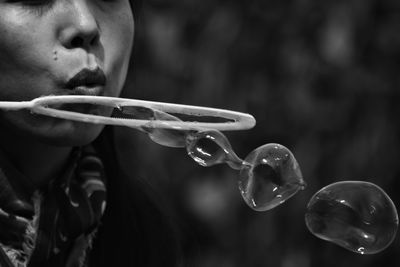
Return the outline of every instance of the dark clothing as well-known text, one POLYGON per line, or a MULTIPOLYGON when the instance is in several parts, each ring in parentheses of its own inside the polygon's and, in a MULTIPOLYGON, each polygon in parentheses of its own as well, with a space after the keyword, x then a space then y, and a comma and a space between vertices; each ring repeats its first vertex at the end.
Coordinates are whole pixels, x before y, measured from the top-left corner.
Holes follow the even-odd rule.
POLYGON ((105 176, 101 160, 97 156, 92 147, 74 149, 68 164, 62 175, 52 180, 45 189, 35 191, 30 181, 17 171, 3 154, 0 158, 0 266, 4 267, 19 266, 79 267, 88 265, 86 254, 90 247, 106 205, 105 176))
POLYGON ((159 266, 167 267, 180 266, 180 248, 176 229, 164 206, 158 204, 156 195, 146 183, 122 172, 114 141, 112 128, 107 127, 90 149, 76 149, 71 157, 70 165, 61 177, 57 178, 38 194, 33 192, 32 187, 7 161, 4 157, 0 158, 0 267, 14 266, 11 261, 17 263, 30 260, 29 267, 78 267, 82 266, 99 267, 122 266, 146 267, 159 266), (106 195, 105 188, 107 188, 107 204, 104 211, 106 195), (10 256, 19 260, 10 259, 10 256))

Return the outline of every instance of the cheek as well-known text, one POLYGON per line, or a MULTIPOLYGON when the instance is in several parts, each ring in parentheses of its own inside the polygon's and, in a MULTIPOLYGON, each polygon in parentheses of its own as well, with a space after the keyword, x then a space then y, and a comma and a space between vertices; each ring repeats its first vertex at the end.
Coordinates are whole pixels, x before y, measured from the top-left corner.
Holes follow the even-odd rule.
POLYGON ((24 13, 17 13, 7 9, 0 11, 0 96, 4 99, 9 99, 18 100, 29 99, 36 96, 41 93, 42 87, 35 87, 36 84, 40 82, 45 75, 45 63, 43 55, 45 48, 43 44, 45 39, 37 30, 39 27, 36 19, 32 18, 24 13), (30 91, 25 89, 30 87, 30 91))
POLYGON ((114 85, 118 88, 122 88, 123 84, 125 80, 129 62, 133 43, 134 29, 133 15, 129 10, 124 12, 120 12, 118 16, 111 21, 111 20, 106 24, 107 32, 103 32, 104 47, 106 51, 105 56, 105 60, 106 68, 108 64, 108 66, 114 81, 114 85))
POLYGON ((7 21, 3 21, 1 18, 0 23, 0 33, 1 37, 0 42, 0 70, 2 74, 4 74, 19 68, 18 65, 21 65, 21 60, 23 63, 25 57, 24 52, 24 43, 26 43, 25 39, 29 38, 24 34, 18 34, 22 32, 17 27, 12 24, 7 24, 7 21))
POLYGON ((37 45, 37 41, 34 37, 38 35, 37 31, 38 25, 38 21, 30 16, 24 16, 19 12, 7 9, 0 12, 0 58, 5 59, 0 62, 2 64, 15 65, 24 63, 26 66, 26 62, 33 59, 32 58, 37 53, 33 51, 37 45), (9 62, 5 60, 10 59, 9 62))

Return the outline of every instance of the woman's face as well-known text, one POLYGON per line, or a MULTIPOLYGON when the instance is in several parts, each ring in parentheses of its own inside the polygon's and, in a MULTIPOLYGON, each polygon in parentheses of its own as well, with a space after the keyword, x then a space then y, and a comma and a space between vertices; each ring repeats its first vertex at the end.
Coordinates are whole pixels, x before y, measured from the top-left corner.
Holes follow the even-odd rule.
MULTIPOLYGON (((133 39, 134 25, 132 12, 130 7, 129 0, 0 0, 0 101, 15 101, 28 100, 45 95, 95 95, 118 96, 124 83, 128 67, 133 39)), ((90 142, 98 135, 102 127, 93 125, 49 118, 31 114, 25 110, 17 112, 1 112, 0 116, 1 126, 9 130, 16 131, 24 135, 34 136, 43 141, 65 145, 76 145, 90 142)))

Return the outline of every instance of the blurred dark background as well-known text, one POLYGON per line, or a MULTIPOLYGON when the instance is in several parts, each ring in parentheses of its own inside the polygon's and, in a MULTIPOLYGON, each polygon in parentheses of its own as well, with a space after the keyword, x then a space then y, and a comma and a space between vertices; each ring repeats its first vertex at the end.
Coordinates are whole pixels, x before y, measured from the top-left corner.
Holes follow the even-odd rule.
POLYGON ((133 157, 132 164, 138 176, 148 181, 163 198, 165 206, 171 209, 181 230, 185 256, 189 266, 210 267, 240 267, 277 266, 281 267, 348 266, 400 266, 400 241, 398 236, 389 248, 379 254, 362 256, 316 238, 306 229, 304 215, 307 202, 317 190, 333 182, 345 180, 361 180, 376 183, 388 193, 396 205, 400 207, 400 152, 399 94, 400 40, 400 0, 337 0, 333 1, 289 0, 212 0, 145 0, 136 25, 136 41, 124 97, 223 108, 252 113, 257 120, 257 126, 252 130, 226 133, 235 151, 243 158, 252 150, 261 145, 272 142, 280 143, 291 149, 298 160, 308 187, 284 204, 270 211, 261 213, 250 210, 242 200, 237 187, 237 172, 224 165, 208 168, 199 167, 186 154, 184 149, 167 148, 154 143, 143 133, 128 129, 121 129, 120 141, 133 157))

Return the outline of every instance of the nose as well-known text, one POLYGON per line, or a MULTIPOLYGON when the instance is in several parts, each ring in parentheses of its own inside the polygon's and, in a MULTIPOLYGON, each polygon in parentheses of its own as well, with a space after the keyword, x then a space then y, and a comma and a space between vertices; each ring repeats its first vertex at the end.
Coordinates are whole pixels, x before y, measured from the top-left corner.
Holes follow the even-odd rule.
POLYGON ((65 17, 63 25, 59 33, 59 38, 62 45, 67 49, 82 48, 89 51, 92 47, 96 46, 99 41, 100 33, 99 25, 96 19, 96 15, 86 0, 72 0, 67 2, 69 7, 65 7, 65 17))

